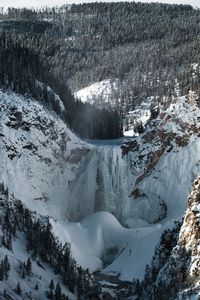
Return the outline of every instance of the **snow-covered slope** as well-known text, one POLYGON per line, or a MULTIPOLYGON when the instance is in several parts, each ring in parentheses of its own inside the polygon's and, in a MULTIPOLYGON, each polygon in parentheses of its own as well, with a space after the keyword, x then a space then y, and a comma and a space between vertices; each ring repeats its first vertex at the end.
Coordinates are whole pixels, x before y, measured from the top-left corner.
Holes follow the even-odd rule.
POLYGON ((32 265, 31 276, 28 276, 25 278, 22 277, 20 268, 20 264, 26 263, 29 258, 30 258, 30 254, 26 250, 26 243, 23 235, 21 235, 13 242, 13 250, 11 251, 5 248, 0 248, 0 260, 4 259, 6 255, 7 255, 11 268, 8 280, 0 281, 0 299, 14 299, 12 300, 24 299, 41 300, 48 299, 47 294, 49 287, 51 279, 53 280, 55 285, 59 283, 61 287, 63 293, 69 297, 69 299, 76 299, 76 296, 70 292, 67 288, 62 282, 59 275, 55 275, 53 269, 49 267, 49 265, 42 262, 40 264, 38 260, 32 260, 32 265), (19 281, 21 289, 22 291, 20 296, 15 291, 15 290, 19 281), (4 291, 6 291, 6 295, 11 298, 6 298, 4 291))
POLYGON ((76 137, 57 116, 46 109, 35 101, 18 96, 12 93, 9 94, 0 92, 0 152, 1 150, 0 163, 1 168, 0 177, 0 181, 4 183, 15 196, 23 201, 30 209, 35 210, 41 214, 52 215, 56 218, 61 216, 65 218, 67 214, 69 199, 67 199, 67 190, 70 183, 75 177, 80 168, 82 162, 82 158, 86 156, 91 147, 76 137))
POLYGON ((104 108, 109 108, 116 105, 116 104, 119 100, 119 80, 117 79, 105 79, 105 80, 98 82, 95 83, 78 91, 74 94, 75 97, 84 103, 96 104, 95 105, 100 108, 106 107, 104 108))

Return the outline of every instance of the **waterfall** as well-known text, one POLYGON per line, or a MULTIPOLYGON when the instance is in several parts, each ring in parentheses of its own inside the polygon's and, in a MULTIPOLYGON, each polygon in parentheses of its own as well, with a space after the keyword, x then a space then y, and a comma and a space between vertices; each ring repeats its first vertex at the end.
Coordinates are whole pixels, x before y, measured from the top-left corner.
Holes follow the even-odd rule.
POLYGON ((81 169, 75 180, 72 184, 69 190, 70 204, 68 212, 68 218, 72 220, 77 220, 82 218, 93 212, 100 211, 106 211, 110 212, 114 215, 121 221, 125 218, 125 211, 128 210, 129 202, 129 194, 132 183, 130 172, 130 165, 128 157, 122 157, 121 148, 117 145, 108 145, 104 146, 100 146, 94 147, 82 163, 81 169))

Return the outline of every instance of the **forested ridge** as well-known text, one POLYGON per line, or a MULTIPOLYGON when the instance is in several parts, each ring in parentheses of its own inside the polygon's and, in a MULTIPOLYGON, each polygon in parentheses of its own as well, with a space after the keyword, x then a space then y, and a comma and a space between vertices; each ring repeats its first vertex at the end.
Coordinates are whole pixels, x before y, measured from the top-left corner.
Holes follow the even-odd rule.
POLYGON ((76 91, 93 83, 109 78, 119 80, 119 86, 118 93, 115 92, 115 112, 100 111, 89 105, 85 105, 73 100, 69 90, 67 104, 69 100, 67 121, 72 128, 83 137, 102 138, 119 137, 121 133, 120 118, 130 110, 134 109, 141 101, 153 96, 156 101, 164 101, 174 96, 186 94, 189 89, 198 91, 200 76, 199 62, 200 58, 200 11, 195 9, 188 5, 173 5, 154 3, 149 4, 130 2, 119 2, 117 3, 93 3, 73 5, 35 10, 9 8, 6 12, 2 9, 0 15, 0 27, 4 35, 20 46, 27 49, 36 56, 45 67, 45 77, 51 78, 52 89, 61 94, 64 86, 68 85, 72 92, 76 91), (62 87, 58 87, 58 81, 62 87))
POLYGON ((121 127, 118 113, 115 111, 100 110, 89 104, 84 104, 79 101, 75 100, 67 84, 53 75, 50 70, 50 66, 45 57, 41 57, 39 53, 32 48, 27 47, 22 41, 18 41, 17 34, 3 31, 0 34, 0 87, 7 90, 11 89, 13 92, 21 93, 26 96, 31 96, 35 99, 41 102, 48 108, 56 112, 68 124, 70 128, 83 138, 118 138, 121 134, 121 127), (60 105, 55 96, 55 92, 59 96, 62 101, 64 106, 64 110, 62 110, 60 105))

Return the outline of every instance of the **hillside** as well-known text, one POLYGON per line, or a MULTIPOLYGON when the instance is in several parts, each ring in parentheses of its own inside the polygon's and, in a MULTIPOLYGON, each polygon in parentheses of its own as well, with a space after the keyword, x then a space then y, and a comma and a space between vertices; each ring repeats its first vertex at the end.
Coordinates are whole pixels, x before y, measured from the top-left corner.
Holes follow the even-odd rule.
MULTIPOLYGON (((86 3, 77 5, 73 4, 55 8, 32 10, 10 8, 0 15, 0 26, 5 34, 12 33, 12 39, 38 53, 41 60, 45 62, 51 74, 60 79, 62 83, 68 83, 73 93, 105 80, 112 81, 117 79, 119 88, 117 92, 113 89, 112 97, 116 108, 121 115, 133 110, 140 103, 150 97, 154 97, 157 102, 161 102, 165 97, 169 98, 173 95, 180 96, 186 94, 189 89, 197 91, 199 84, 199 26, 200 14, 198 10, 189 5, 173 5, 154 3, 117 2, 119 3, 86 3)), ((96 96, 98 102, 105 99, 96 96)))

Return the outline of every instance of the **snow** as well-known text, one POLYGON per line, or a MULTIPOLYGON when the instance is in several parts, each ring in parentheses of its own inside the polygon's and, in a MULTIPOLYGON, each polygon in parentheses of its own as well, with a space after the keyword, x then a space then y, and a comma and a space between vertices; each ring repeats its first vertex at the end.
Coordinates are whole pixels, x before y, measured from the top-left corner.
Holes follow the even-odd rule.
MULTIPOLYGON (((119 88, 120 83, 119 79, 115 78, 111 78, 98 82, 96 82, 87 87, 84 88, 74 93, 75 98, 78 99, 84 103, 88 103, 93 104, 98 107, 102 109, 103 108, 108 108, 112 107, 116 108, 116 103, 120 101, 120 86, 119 88)), ((124 122, 123 131, 125 137, 132 137, 138 135, 134 131, 134 124, 141 122, 144 126, 149 120, 151 115, 150 110, 150 106, 154 100, 154 96, 149 97, 139 105, 138 105, 134 111, 129 111, 125 116, 123 122, 124 122)))
MULTIPOLYGON (((31 276, 27 276, 24 280, 21 276, 19 270, 20 263, 25 263, 30 256, 26 250, 26 242, 23 234, 18 234, 13 244, 13 249, 14 250, 10 251, 5 248, 1 247, 0 250, 0 259, 4 259, 5 255, 7 255, 11 266, 11 271, 10 271, 8 280, 1 282, 0 289, 0 293, 5 289, 11 298, 17 300, 22 298, 21 296, 16 294, 14 290, 19 281, 22 291, 23 299, 30 299, 27 297, 31 295, 33 300, 40 300, 48 299, 46 292, 49 290, 49 285, 52 278, 56 286, 58 281, 61 286, 62 290, 65 295, 68 295, 71 300, 75 300, 76 296, 71 293, 61 281, 58 275, 55 275, 53 270, 46 264, 42 263, 43 269, 37 264, 37 260, 31 258, 32 265, 32 269, 31 276), (38 290, 35 289, 36 284, 38 284, 38 290)), ((0 300, 5 298, 1 298, 1 294, 0 295, 0 300)))
POLYGON ((154 251, 154 247, 158 242, 163 229, 162 225, 155 225, 147 228, 133 229, 129 229, 122 226, 120 224, 114 216, 106 212, 97 212, 85 218, 79 223, 69 223, 62 228, 52 220, 52 224, 55 235, 63 239, 63 243, 67 241, 71 243, 72 254, 76 257, 77 262, 85 267, 89 267, 90 271, 102 270, 103 264, 103 259, 109 251, 109 249, 117 249, 117 254, 113 255, 114 262, 103 270, 103 273, 114 274, 121 274, 121 279, 132 281, 134 277, 142 279, 146 264, 149 263, 154 251), (65 232, 65 236, 61 237, 60 232, 65 232))
POLYGON ((75 92, 74 96, 78 99, 84 103, 88 103, 93 104, 101 108, 106 107, 111 105, 112 107, 112 101, 114 105, 117 99, 115 99, 115 94, 118 93, 118 89, 119 81, 118 79, 105 79, 105 80, 91 84, 91 85, 80 90, 76 92, 75 92))
POLYGON ((129 111, 125 116, 123 122, 124 126, 123 127, 123 133, 125 137, 131 137, 139 135, 134 130, 135 125, 140 123, 144 126, 146 125, 149 120, 151 116, 150 108, 155 99, 153 98, 155 97, 148 97, 148 98, 139 105, 138 105, 134 111, 129 111))
POLYGON ((133 137, 135 134, 134 129, 130 129, 130 130, 123 131, 125 132, 123 133, 125 137, 133 137))
POLYGON ((120 279, 131 281, 135 278, 142 280, 145 270, 146 264, 149 264, 154 253, 155 247, 159 241, 160 236, 165 229, 174 226, 172 221, 167 221, 162 224, 158 224, 142 228, 135 228, 133 229, 122 227, 114 216, 106 212, 99 212, 91 215, 82 220, 80 223, 70 223, 61 227, 52 220, 52 224, 55 236, 57 236, 65 242, 71 242, 71 250, 78 263, 92 271, 102 270, 102 273, 114 275, 120 275, 120 279), (113 262, 103 269, 105 256, 109 253, 109 250, 116 249, 117 253, 113 254, 113 262), (61 231, 65 233, 64 238, 61 234, 61 231))
POLYGON ((187 196, 190 192, 191 184, 197 176, 199 171, 200 151, 200 144, 199 139, 191 138, 191 143, 182 149, 178 152, 171 152, 167 155, 163 156, 150 176, 145 179, 139 186, 147 195, 154 195, 159 196, 164 199, 167 204, 168 210, 167 218, 181 218, 183 215, 186 208, 186 202, 187 196))
MULTIPOLYGON (((150 262, 156 245, 164 229, 171 227, 175 220, 182 218, 187 205, 187 198, 193 179, 199 174, 200 160, 200 143, 195 132, 190 131, 194 126, 198 127, 199 109, 182 98, 170 105, 165 114, 165 118, 160 120, 155 126, 160 126, 167 134, 172 132, 179 136, 189 135, 188 143, 183 147, 177 146, 173 140, 173 148, 170 152, 164 151, 160 156, 157 163, 143 179, 138 181, 138 177, 145 172, 149 153, 155 153, 159 147, 158 137, 150 143, 144 140, 144 135, 136 137, 139 147, 137 151, 131 151, 123 157, 120 145, 121 141, 94 141, 90 144, 77 138, 55 114, 50 112, 37 102, 12 93, 4 93, 0 91, 0 152, 0 179, 14 196, 22 201, 30 210, 35 211, 42 216, 50 216, 54 234, 64 243, 70 241, 73 256, 80 265, 93 271, 100 270, 107 274, 120 274, 121 279, 130 281, 134 278, 142 279, 146 264, 150 262), (10 109, 17 107, 17 111, 22 113, 23 121, 31 126, 28 131, 23 129, 21 124, 19 129, 8 125, 13 114, 10 109), (162 201, 167 205, 167 215, 165 219, 157 221, 163 210, 162 201), (136 187, 143 192, 139 198, 134 198, 131 194, 136 187), (110 252, 113 256, 111 262, 107 267, 105 262, 110 252), (181 128, 182 124, 187 124, 186 130, 181 128), (27 144, 32 146, 31 150, 27 148, 27 144), (14 157, 10 158, 11 153, 14 157), (142 154, 143 159, 139 158, 142 154)), ((155 129, 148 126, 147 133, 155 129)))
POLYGON ((91 147, 77 138, 55 114, 51 113, 41 105, 35 101, 26 99, 13 93, 7 94, 0 92, 0 104, 2 108, 0 114, 1 118, 0 131, 2 135, 0 146, 1 151, 0 164, 1 168, 0 181, 7 185, 16 198, 20 199, 26 204, 29 209, 38 211, 38 213, 46 215, 46 214, 53 215, 55 218, 59 216, 66 217, 66 191, 70 183, 75 177, 81 164, 81 160, 87 153, 91 147), (17 111, 22 113, 23 121, 31 125, 30 130, 16 129, 6 125, 10 117, 10 109, 17 106, 17 111), (12 159, 8 158, 8 153, 12 152, 13 145, 17 156, 12 159), (71 161, 77 152, 76 164, 71 161), (31 144, 34 150, 30 150, 25 147, 31 144))

